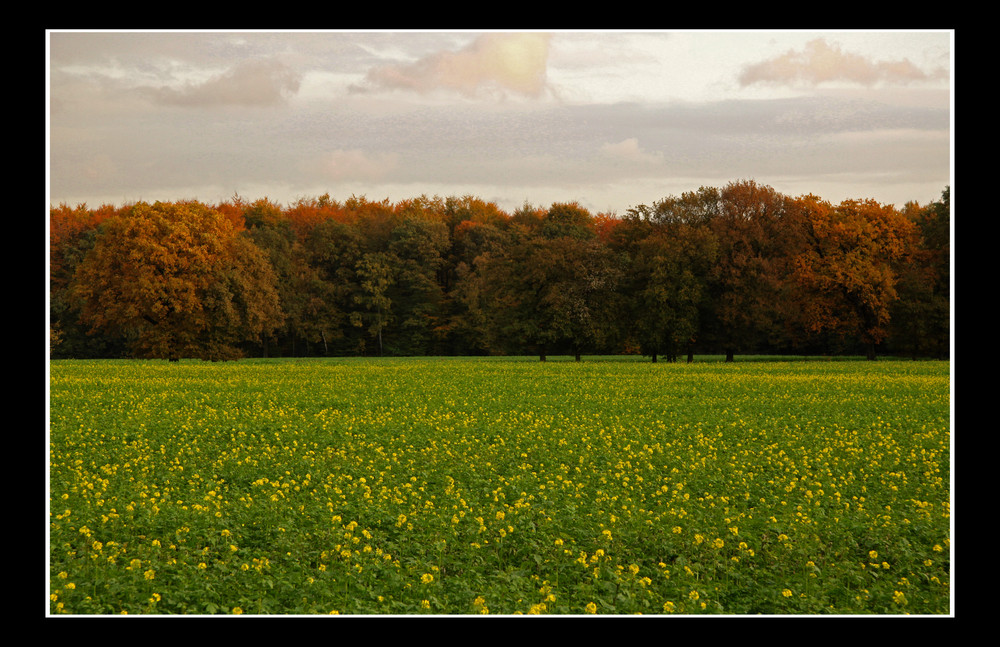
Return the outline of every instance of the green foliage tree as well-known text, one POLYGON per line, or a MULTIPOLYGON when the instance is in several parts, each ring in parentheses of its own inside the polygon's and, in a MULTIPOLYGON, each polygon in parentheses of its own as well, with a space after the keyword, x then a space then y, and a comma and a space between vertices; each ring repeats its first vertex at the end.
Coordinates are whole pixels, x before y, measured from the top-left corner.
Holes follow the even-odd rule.
POLYGON ((922 208, 914 203, 907 205, 902 213, 916 225, 915 238, 907 248, 905 259, 899 263, 897 290, 899 297, 892 305, 889 338, 895 351, 905 353, 913 357, 947 358, 950 353, 950 295, 950 232, 951 224, 950 189, 946 187, 940 199, 922 208))
POLYGON ((391 263, 388 255, 380 252, 366 252, 357 263, 355 268, 360 284, 360 291, 353 297, 356 304, 363 308, 350 313, 350 322, 357 327, 364 327, 369 335, 376 340, 379 354, 384 354, 383 331, 392 319, 391 307, 392 301, 387 292, 394 282, 391 263))
POLYGON ((386 294, 392 302, 393 328, 393 354, 414 355, 433 354, 445 333, 445 326, 441 316, 444 296, 443 279, 446 258, 450 244, 447 227, 442 221, 409 217, 401 220, 392 231, 387 246, 387 261, 392 265, 393 279, 386 294))
POLYGON ((690 359, 701 328, 700 316, 707 296, 708 277, 717 257, 717 246, 715 238, 707 227, 680 224, 670 227, 670 233, 657 232, 640 241, 636 247, 629 270, 633 331, 643 354, 651 356, 654 363, 660 353, 665 353, 669 361, 674 361, 681 350, 687 351, 690 359))
POLYGON ((358 303, 355 298, 362 293, 357 267, 364 253, 365 243, 356 224, 327 219, 315 225, 302 243, 306 259, 300 271, 302 275, 310 277, 309 321, 303 323, 303 328, 312 332, 313 339, 322 342, 325 354, 354 354, 365 344, 358 328, 352 325, 352 315, 356 321, 362 315, 356 311, 358 303))

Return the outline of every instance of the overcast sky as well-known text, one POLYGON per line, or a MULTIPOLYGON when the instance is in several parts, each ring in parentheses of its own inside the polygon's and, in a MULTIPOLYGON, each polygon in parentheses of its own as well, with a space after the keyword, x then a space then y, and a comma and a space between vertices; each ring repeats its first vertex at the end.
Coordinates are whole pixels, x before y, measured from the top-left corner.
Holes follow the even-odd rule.
POLYGON ((954 32, 944 31, 905 32, 694 31, 684 32, 583 31, 527 32, 49 32, 49 198, 52 205, 195 199, 214 204, 238 195, 250 201, 265 197, 282 205, 327 193, 340 202, 354 195, 372 200, 474 195, 512 211, 526 202, 539 207, 574 200, 593 212, 623 213, 630 207, 700 188, 750 178, 793 197, 810 192, 835 203, 847 198, 868 198, 897 205, 935 201, 951 182, 954 32))

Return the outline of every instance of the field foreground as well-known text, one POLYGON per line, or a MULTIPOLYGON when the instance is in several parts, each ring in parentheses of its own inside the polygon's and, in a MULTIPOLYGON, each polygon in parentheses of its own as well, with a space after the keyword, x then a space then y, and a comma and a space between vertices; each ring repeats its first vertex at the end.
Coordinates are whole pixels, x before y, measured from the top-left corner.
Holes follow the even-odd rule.
POLYGON ((616 358, 540 362, 523 358, 407 358, 322 360, 244 360, 233 363, 133 361, 53 361, 50 366, 50 614, 74 614, 943 614, 950 613, 950 414, 948 362, 758 362, 671 364, 616 358))

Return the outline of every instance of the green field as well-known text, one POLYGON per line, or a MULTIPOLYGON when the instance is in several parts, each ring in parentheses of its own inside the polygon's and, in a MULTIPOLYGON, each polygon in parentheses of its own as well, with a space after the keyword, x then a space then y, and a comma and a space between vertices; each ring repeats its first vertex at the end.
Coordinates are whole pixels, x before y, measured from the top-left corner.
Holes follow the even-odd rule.
POLYGON ((702 361, 674 364, 626 358, 562 358, 439 358, 201 361, 53 361, 50 365, 49 613, 53 614, 951 614, 950 374, 948 362, 876 361, 702 361))

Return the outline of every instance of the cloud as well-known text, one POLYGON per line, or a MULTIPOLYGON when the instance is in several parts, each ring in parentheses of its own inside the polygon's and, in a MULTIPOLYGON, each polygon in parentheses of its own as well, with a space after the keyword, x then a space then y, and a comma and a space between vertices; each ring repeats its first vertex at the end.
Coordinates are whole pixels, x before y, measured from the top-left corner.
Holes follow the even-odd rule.
POLYGON ((325 156, 323 168, 326 177, 335 180, 381 180, 398 165, 398 155, 390 153, 373 155, 357 149, 351 150, 335 150, 325 156))
POLYGON ((300 83, 300 75, 278 61, 268 60, 251 60, 239 63, 226 72, 215 76, 201 83, 189 83, 180 88, 162 87, 153 90, 149 93, 160 103, 187 106, 232 105, 260 106, 279 104, 298 91, 300 83))
POLYGON ((370 69, 365 80, 374 87, 409 90, 423 93, 439 89, 454 90, 472 97, 488 89, 495 89, 529 97, 540 97, 547 88, 546 73, 549 48, 549 35, 537 33, 514 34, 510 33, 489 33, 479 37, 464 49, 435 53, 409 64, 387 65, 370 69))
POLYGON ((791 85, 798 84, 815 85, 827 82, 846 82, 869 86, 882 82, 893 84, 905 84, 913 82, 942 78, 945 72, 938 70, 929 75, 907 59, 883 61, 873 61, 858 54, 843 51, 837 45, 820 38, 808 42, 802 51, 791 50, 772 59, 746 66, 738 78, 743 87, 760 83, 764 84, 791 85))
POLYGON ((639 147, 637 138, 628 138, 616 143, 606 143, 601 146, 602 152, 614 159, 629 162, 635 162, 645 164, 654 164, 663 162, 663 154, 658 152, 648 152, 639 147))

